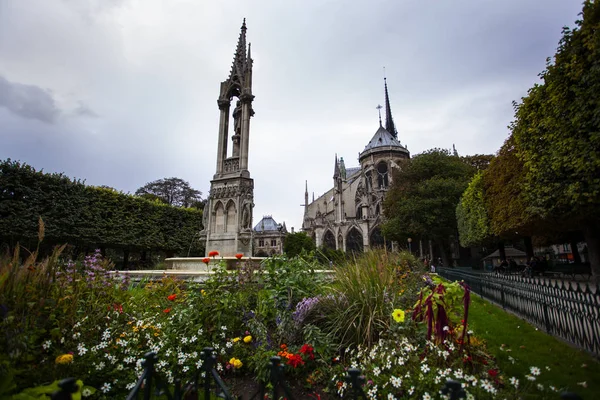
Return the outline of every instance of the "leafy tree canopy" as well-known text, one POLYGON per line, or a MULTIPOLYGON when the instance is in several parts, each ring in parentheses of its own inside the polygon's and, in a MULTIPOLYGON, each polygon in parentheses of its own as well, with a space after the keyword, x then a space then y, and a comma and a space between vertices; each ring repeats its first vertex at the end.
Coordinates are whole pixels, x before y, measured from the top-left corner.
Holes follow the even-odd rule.
POLYGON ((314 241, 304 232, 295 232, 297 233, 288 234, 285 238, 283 246, 283 249, 287 256, 291 258, 301 254, 303 250, 307 252, 315 251, 316 247, 314 241))
POLYGON ((203 194, 198 190, 193 189, 188 182, 178 178, 173 177, 161 179, 148 183, 136 190, 135 194, 150 200, 157 200, 169 205, 183 207, 193 207, 202 208, 204 204, 201 195, 203 194))
POLYGON ((443 247, 449 236, 456 234, 457 225, 456 218, 456 208, 460 198, 476 169, 462 161, 459 157, 451 155, 446 149, 433 149, 424 153, 417 155, 403 164, 401 170, 395 172, 392 184, 386 196, 384 203, 384 213, 387 221, 383 224, 382 230, 385 236, 393 240, 404 242, 407 237, 426 237, 434 240, 443 247))
POLYGON ((464 247, 467 247, 480 244, 490 238, 491 234, 488 217, 484 202, 483 181, 483 175, 480 170, 472 179, 462 196, 456 209, 456 213, 460 244, 464 247))

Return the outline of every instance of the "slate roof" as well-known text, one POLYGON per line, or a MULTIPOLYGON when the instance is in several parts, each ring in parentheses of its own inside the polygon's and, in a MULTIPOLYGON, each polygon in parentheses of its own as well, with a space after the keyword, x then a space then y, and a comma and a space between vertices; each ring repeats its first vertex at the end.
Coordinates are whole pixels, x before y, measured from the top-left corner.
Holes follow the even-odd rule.
POLYGON ((398 140, 393 137, 391 133, 390 133, 382 126, 380 126, 376 133, 365 147, 364 151, 365 151, 379 147, 390 146, 404 148, 398 140))
POLYGON ((264 216, 258 224, 254 227, 254 231, 256 232, 277 231, 278 231, 278 225, 276 221, 271 217, 273 216, 264 216))
MULTIPOLYGON (((513 247, 505 247, 505 253, 507 258, 513 257, 515 258, 526 257, 526 253, 520 250, 513 247)), ((499 250, 494 251, 494 252, 483 258, 484 259, 499 258, 500 256, 499 250)))
POLYGON ((353 175, 361 171, 361 167, 353 167, 351 168, 347 168, 346 171, 346 175, 347 179, 351 178, 353 175))

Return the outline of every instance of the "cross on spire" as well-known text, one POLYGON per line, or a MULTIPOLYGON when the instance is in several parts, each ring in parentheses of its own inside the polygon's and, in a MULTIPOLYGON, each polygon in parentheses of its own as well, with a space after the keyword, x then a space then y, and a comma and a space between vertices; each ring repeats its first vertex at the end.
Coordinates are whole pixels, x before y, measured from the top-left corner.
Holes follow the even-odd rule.
POLYGON ((380 105, 379 105, 375 108, 378 110, 379 116, 379 123, 380 127, 382 127, 381 110, 383 107, 380 105))

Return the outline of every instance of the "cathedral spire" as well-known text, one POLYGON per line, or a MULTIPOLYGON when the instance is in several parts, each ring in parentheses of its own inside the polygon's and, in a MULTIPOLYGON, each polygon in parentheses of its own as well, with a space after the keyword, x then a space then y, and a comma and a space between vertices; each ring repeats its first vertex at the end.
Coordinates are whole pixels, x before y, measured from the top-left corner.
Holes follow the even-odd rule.
POLYGON ((386 123, 385 127, 388 132, 395 138, 397 139, 397 133, 393 120, 391 112, 391 108, 389 98, 386 78, 384 77, 385 98, 386 118, 386 123))
POLYGON ((340 176, 340 172, 338 160, 337 153, 335 156, 335 160, 334 173, 333 178, 336 179, 340 176))
POLYGON ((235 77, 237 75, 240 79, 243 76, 246 66, 248 58, 246 54, 246 26, 245 19, 244 17, 235 53, 234 54, 234 58, 230 74, 230 79, 235 77))

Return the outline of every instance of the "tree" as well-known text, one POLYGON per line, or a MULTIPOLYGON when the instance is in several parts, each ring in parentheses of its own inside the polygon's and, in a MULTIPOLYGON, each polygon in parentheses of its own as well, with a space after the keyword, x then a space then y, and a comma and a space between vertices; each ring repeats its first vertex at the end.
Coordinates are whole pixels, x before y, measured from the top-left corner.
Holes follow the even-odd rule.
POLYGON ((456 209, 457 224, 460 244, 464 247, 479 245, 491 237, 490 223, 484 201, 483 180, 481 170, 472 179, 464 193, 462 195, 456 209))
POLYGON ((161 179, 148 183, 136 190, 135 195, 143 197, 150 200, 159 200, 169 205, 189 208, 193 206, 201 208, 204 203, 201 197, 202 193, 192 188, 189 183, 179 178, 172 177, 161 179))
POLYGON ((395 172, 391 186, 385 198, 384 205, 384 213, 386 220, 382 227, 382 231, 387 238, 404 243, 408 237, 413 238, 417 237, 430 239, 435 242, 439 249, 445 265, 449 265, 448 260, 449 238, 457 234, 456 207, 474 172, 474 168, 443 149, 433 149, 405 161, 400 170, 395 172))
POLYGON ((490 163, 494 156, 490 154, 478 154, 470 156, 464 156, 460 158, 469 165, 473 166, 476 170, 481 171, 487 169, 490 163))
POLYGON ((294 257, 302 253, 303 250, 308 252, 316 250, 315 242, 304 232, 295 232, 297 233, 287 234, 284 240, 283 249, 287 256, 290 258, 294 257))
POLYGON ((565 230, 572 229, 582 230, 587 243, 592 271, 596 278, 600 278, 600 32, 600 1, 586 0, 583 5, 582 18, 575 29, 563 28, 563 35, 553 61, 548 59, 546 70, 540 74, 543 83, 534 86, 515 108, 515 119, 511 126, 519 159, 525 164, 524 187, 528 212, 541 218, 557 220, 565 230))

